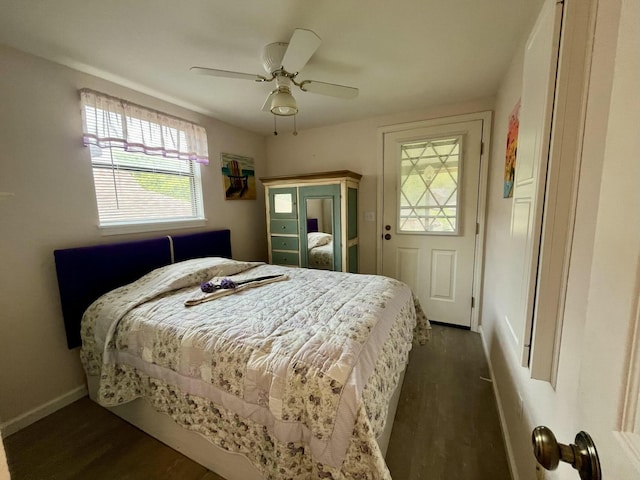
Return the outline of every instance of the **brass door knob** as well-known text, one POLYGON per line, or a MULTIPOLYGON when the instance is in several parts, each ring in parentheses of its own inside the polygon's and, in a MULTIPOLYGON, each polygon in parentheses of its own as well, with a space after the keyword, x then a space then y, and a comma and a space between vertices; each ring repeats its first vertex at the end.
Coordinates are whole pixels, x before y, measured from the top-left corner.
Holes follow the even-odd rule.
POLYGON ((579 432, 575 438, 575 444, 566 445, 558 443, 551 429, 545 426, 537 426, 532 432, 532 441, 534 454, 539 464, 548 470, 555 470, 561 461, 571 464, 574 469, 578 470, 581 480, 601 480, 601 471, 599 459, 596 448, 589 434, 583 431, 579 432))

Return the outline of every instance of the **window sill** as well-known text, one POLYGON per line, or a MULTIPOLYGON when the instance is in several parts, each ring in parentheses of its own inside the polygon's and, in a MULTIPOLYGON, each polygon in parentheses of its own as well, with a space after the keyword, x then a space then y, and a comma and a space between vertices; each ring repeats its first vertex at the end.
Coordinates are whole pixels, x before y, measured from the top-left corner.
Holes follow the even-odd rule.
POLYGON ((105 236, 159 231, 201 227, 206 225, 207 221, 205 217, 201 219, 175 220, 163 220, 155 222, 133 223, 119 223, 99 225, 100 233, 105 236))

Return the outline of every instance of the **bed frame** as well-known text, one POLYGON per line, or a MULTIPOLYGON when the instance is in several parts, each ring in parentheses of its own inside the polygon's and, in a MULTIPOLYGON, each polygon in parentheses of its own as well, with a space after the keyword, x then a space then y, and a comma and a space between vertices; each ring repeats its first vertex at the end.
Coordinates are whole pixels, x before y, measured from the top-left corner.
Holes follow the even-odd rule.
MULTIPOLYGON (((80 324, 83 313, 89 305, 104 293, 133 281, 156 268, 187 259, 215 256, 231 258, 230 230, 218 230, 207 232, 115 244, 56 250, 54 253, 68 347, 72 349, 81 345, 80 324)), ((113 413, 169 446, 228 480, 260 480, 262 476, 246 457, 240 454, 231 453, 211 443, 201 434, 182 428, 167 415, 157 412, 145 399, 139 399, 120 406, 106 408, 113 413)), ((384 431, 377 440, 383 454, 386 454, 404 377, 404 370, 390 402, 384 431)), ((90 398, 96 402, 99 378, 89 376, 87 380, 90 398)))
POLYGON ((80 325, 83 313, 96 299, 109 291, 132 282, 155 269, 173 263, 190 259, 212 256, 231 258, 230 230, 219 230, 192 234, 173 236, 166 236, 155 239, 77 248, 55 250, 54 254, 63 316, 68 348, 72 349, 81 346, 80 325))

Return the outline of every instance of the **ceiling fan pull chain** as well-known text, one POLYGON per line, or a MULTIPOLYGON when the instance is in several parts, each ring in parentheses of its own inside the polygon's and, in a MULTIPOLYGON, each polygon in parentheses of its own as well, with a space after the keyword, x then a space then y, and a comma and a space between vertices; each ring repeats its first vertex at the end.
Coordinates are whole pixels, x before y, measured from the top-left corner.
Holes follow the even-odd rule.
POLYGON ((297 114, 293 116, 294 126, 293 135, 296 136, 298 135, 296 123, 297 114))
POLYGON ((274 115, 273 117, 274 123, 274 136, 276 136, 278 135, 276 121, 277 116, 274 115))

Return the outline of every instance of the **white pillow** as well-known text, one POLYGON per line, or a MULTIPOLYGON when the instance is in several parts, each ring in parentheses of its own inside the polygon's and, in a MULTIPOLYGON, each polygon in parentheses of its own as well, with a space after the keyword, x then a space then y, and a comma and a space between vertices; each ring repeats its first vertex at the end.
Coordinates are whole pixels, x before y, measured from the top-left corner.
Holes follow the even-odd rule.
POLYGON ((309 232, 308 235, 308 245, 307 245, 309 249, 328 244, 332 241, 332 235, 327 233, 319 232, 309 232))

